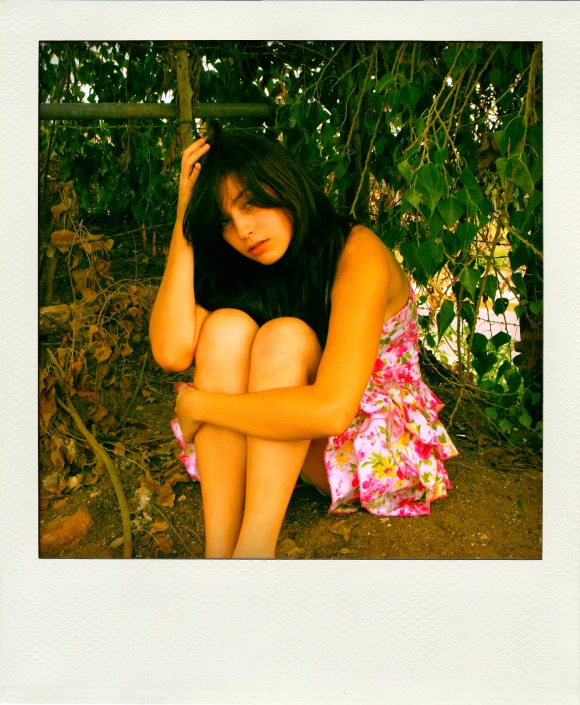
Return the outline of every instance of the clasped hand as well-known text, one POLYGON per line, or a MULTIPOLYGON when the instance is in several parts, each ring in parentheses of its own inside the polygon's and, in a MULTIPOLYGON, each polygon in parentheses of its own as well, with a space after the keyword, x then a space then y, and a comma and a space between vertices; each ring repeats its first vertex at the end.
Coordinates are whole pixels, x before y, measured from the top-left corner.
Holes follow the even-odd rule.
POLYGON ((195 419, 195 403, 196 397, 199 393, 195 387, 191 386, 182 386, 178 393, 176 401, 175 410, 177 418, 185 443, 189 443, 193 442, 194 437, 203 422, 195 419))

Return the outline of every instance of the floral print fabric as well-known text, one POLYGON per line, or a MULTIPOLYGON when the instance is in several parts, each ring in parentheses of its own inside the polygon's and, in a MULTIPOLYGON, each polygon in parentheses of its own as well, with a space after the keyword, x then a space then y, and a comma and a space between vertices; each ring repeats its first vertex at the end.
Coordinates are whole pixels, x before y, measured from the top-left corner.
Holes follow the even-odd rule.
POLYGON ((385 516, 408 516, 429 515, 431 501, 446 495, 451 486, 442 461, 458 454, 455 446, 436 415, 444 405, 423 382, 419 367, 418 322, 415 298, 411 287, 409 299, 404 308, 384 323, 376 364, 360 404, 357 416, 343 434, 329 438, 325 454, 325 461, 332 497, 330 513, 344 513, 356 511, 360 505, 373 514, 385 516))

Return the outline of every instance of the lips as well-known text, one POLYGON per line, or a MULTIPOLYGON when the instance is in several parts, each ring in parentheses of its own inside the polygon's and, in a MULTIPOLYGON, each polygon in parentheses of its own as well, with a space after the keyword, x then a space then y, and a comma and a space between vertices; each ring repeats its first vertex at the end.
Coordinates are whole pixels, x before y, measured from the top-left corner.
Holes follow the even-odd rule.
POLYGON ((261 253, 265 248, 268 241, 269 240, 263 240, 257 242, 251 246, 248 250, 249 254, 253 255, 257 255, 261 253))

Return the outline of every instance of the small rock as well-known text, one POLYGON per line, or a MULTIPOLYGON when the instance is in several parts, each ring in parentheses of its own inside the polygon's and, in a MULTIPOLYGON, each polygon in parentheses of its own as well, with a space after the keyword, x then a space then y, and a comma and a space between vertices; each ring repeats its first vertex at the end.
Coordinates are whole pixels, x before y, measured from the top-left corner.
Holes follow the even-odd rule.
POLYGON ((124 537, 122 536, 113 540, 109 545, 110 548, 117 548, 123 545, 124 541, 124 537))
POLYGON ((41 551, 58 551, 70 546, 85 537, 92 522, 91 517, 87 508, 83 507, 73 515, 59 520, 40 534, 40 547, 41 551))
POLYGON ((186 500, 187 499, 186 495, 181 495, 177 500, 177 502, 182 502, 186 500))

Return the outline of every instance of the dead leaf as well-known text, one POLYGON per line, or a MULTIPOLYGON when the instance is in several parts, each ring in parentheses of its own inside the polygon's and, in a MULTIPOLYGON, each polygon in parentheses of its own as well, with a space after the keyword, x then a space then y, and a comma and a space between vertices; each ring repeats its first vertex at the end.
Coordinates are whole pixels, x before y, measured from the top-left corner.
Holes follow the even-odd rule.
POLYGON ((46 427, 49 424, 50 420, 56 411, 55 388, 51 388, 46 394, 41 395, 39 404, 40 410, 40 414, 46 427))
POLYGON ((278 546, 276 551, 277 555, 281 557, 285 556, 291 558, 302 557, 305 553, 305 549, 297 547, 294 541, 290 539, 284 539, 278 546))
POLYGON ((105 463, 99 458, 96 463, 95 467, 93 469, 93 473, 98 476, 105 474, 107 470, 105 463))
POLYGON ((152 533, 162 532, 167 530, 169 527, 168 521, 158 520, 150 527, 149 531, 152 533))
POLYGON ((161 534, 156 537, 158 544, 158 549, 164 553, 168 554, 175 553, 175 551, 172 539, 168 535, 161 534))
POLYGON ((62 202, 59 204, 51 207, 51 209, 50 209, 54 219, 58 221, 63 212, 67 211, 68 210, 67 206, 63 203, 62 202))
POLYGON ((171 478, 167 481, 172 487, 179 482, 188 482, 192 479, 189 474, 185 472, 180 473, 174 473, 171 478))
POLYGON ((97 298, 98 294, 92 289, 88 287, 85 287, 79 290, 82 296, 83 302, 89 304, 93 302, 97 298))
POLYGON ((158 497, 157 504, 162 507, 167 507, 173 509, 175 501, 175 494, 173 490, 172 486, 168 481, 161 486, 158 497))
POLYGON ((179 447, 177 444, 172 441, 160 445, 156 450, 154 454, 163 456, 170 455, 174 453, 175 449, 179 447))
POLYGON ((342 520, 332 525, 329 529, 331 533, 342 535, 346 542, 350 541, 349 540, 352 529, 360 523, 360 521, 354 521, 342 520))
POLYGON ((127 344, 126 343, 124 347, 120 349, 120 352, 123 357, 125 357, 129 355, 133 352, 133 348, 132 348, 127 344))
POLYGON ((108 413, 108 409, 99 403, 94 411, 90 415, 91 419, 96 423, 97 423, 106 417, 108 413))
POLYGON ((52 504, 53 509, 58 510, 65 506, 68 502, 69 501, 69 497, 65 497, 65 498, 55 501, 53 505, 52 504))
POLYGON ((72 438, 68 438, 65 444, 66 457, 69 464, 72 464, 76 457, 77 450, 75 440, 72 438))
POLYGON ((124 537, 122 536, 113 540, 109 545, 110 548, 118 548, 124 544, 124 537))
POLYGON ((344 554, 350 554, 355 552, 354 550, 344 547, 339 550, 339 553, 344 554))
POLYGON ((126 448, 124 444, 120 442, 116 442, 113 448, 113 451, 115 455, 121 456, 125 456, 126 448))
POLYGON ((54 467, 60 470, 64 469, 65 464, 63 455, 60 446, 51 452, 51 461, 54 467))

